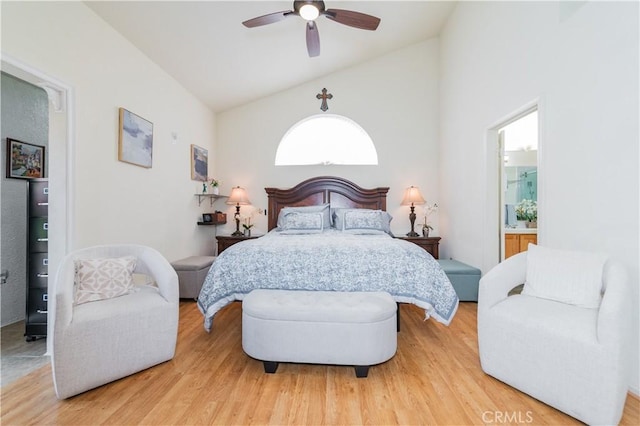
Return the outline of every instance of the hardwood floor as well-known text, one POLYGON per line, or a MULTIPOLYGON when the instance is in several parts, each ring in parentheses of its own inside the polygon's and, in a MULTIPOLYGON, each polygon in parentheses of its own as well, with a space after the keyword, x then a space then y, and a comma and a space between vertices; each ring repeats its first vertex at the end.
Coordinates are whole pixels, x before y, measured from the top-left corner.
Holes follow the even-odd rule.
MULTIPOLYGON (((176 355, 173 360, 64 401, 58 401, 54 394, 50 366, 46 366, 3 388, 1 399, 2 425, 51 424, 97 425, 102 424, 134 425, 195 424, 385 424, 473 425, 480 424, 581 424, 570 417, 484 374, 480 367, 477 351, 476 303, 462 303, 452 325, 447 327, 432 320, 423 321, 423 311, 411 305, 401 306, 402 330, 398 335, 398 353, 390 361, 371 368, 367 379, 356 379, 353 368, 348 367, 295 364, 280 364, 276 374, 265 374, 261 363, 243 354, 241 343, 241 305, 235 302, 217 314, 211 334, 204 332, 202 316, 193 302, 181 302, 179 335, 176 355)), ((640 425, 640 400, 629 395, 622 421, 624 425, 640 425)))

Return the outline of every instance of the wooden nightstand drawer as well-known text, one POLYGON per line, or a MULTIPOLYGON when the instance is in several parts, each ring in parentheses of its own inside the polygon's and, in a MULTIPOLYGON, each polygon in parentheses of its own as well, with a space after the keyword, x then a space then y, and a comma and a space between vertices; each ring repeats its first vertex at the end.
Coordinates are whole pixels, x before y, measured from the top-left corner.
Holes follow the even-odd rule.
POLYGON ((415 244, 421 247, 432 255, 435 259, 439 259, 439 242, 442 237, 415 237, 399 236, 394 237, 405 240, 415 244))
POLYGON ((233 245, 239 242, 252 239, 258 238, 260 236, 253 236, 249 237, 241 236, 216 236, 217 244, 217 254, 220 255, 224 250, 233 245))

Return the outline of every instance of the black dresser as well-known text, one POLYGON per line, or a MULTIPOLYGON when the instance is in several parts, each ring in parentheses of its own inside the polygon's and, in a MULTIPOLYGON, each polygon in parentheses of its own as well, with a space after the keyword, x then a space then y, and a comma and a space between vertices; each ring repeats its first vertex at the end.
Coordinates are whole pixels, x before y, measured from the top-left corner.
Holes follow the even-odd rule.
POLYGON ((27 341, 32 341, 39 337, 45 337, 47 333, 48 278, 48 200, 49 196, 48 179, 30 179, 28 183, 28 214, 27 271, 26 309, 25 328, 25 336, 27 341))

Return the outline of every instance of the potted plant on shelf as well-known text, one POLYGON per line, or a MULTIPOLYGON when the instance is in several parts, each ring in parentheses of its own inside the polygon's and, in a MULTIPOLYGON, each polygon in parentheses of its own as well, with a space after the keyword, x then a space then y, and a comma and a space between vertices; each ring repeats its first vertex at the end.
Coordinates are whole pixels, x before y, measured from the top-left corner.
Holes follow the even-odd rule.
POLYGON ((520 203, 518 203, 515 209, 516 213, 516 218, 519 223, 519 228, 523 223, 526 228, 537 228, 537 202, 532 200, 527 199, 523 199, 520 203))
POLYGON ((215 195, 219 195, 219 193, 220 181, 214 178, 211 178, 210 181, 210 185, 212 188, 212 193, 215 195))

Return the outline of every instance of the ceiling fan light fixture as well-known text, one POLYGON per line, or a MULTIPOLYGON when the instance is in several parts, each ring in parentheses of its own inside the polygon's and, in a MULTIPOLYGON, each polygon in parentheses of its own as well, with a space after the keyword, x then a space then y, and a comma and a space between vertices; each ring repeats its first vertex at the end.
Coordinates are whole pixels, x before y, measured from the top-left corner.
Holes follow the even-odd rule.
POLYGON ((320 43, 318 29, 315 20, 322 14, 328 19, 346 26, 372 31, 377 29, 381 19, 373 16, 351 10, 335 9, 326 9, 325 4, 323 0, 294 0, 293 5, 293 10, 276 12, 261 16, 242 22, 244 26, 251 28, 265 25, 280 21, 290 16, 298 16, 302 18, 306 21, 306 44, 309 57, 317 57, 320 53, 320 43))
POLYGON ((319 15, 319 11, 317 7, 315 5, 311 4, 306 4, 301 7, 300 8, 299 13, 302 18, 308 21, 312 21, 316 19, 319 15))

